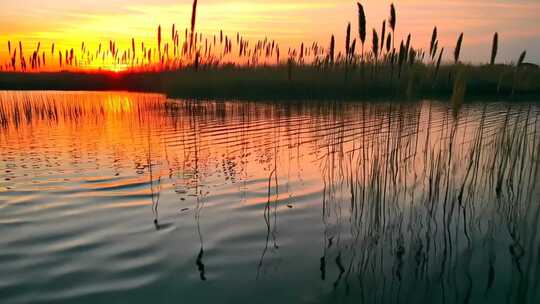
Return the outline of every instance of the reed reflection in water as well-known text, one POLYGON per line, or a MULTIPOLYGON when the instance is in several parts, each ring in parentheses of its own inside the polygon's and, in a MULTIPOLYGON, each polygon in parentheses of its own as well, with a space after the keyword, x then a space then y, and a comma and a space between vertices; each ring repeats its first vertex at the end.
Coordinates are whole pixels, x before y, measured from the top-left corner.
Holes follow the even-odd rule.
POLYGON ((255 302, 470 303, 536 303, 540 298, 540 209, 539 202, 540 108, 538 103, 471 103, 455 114, 444 102, 430 101, 403 104, 324 102, 271 103, 169 100, 159 95, 122 93, 0 92, 0 269, 0 299, 9 303, 46 302, 168 302, 172 299, 203 302, 255 302))

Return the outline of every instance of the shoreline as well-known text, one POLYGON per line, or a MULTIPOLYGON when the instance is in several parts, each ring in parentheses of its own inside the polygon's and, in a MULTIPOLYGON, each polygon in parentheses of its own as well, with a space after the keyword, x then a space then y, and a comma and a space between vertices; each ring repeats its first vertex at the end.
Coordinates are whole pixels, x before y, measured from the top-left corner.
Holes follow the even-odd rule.
POLYGON ((400 74, 390 65, 372 66, 341 66, 327 67, 299 66, 289 67, 285 65, 264 67, 202 67, 197 70, 190 68, 173 71, 149 72, 46 72, 38 73, 0 72, 0 90, 87 91, 121 91, 159 93, 171 98, 261 100, 347 100, 370 99, 411 100, 435 98, 444 100, 452 97, 455 85, 455 75, 462 70, 466 76, 466 92, 465 99, 481 99, 510 101, 528 99, 540 99, 540 69, 528 67, 520 70, 508 65, 485 66, 455 65, 441 66, 439 71, 432 66, 420 64, 403 69, 400 74))

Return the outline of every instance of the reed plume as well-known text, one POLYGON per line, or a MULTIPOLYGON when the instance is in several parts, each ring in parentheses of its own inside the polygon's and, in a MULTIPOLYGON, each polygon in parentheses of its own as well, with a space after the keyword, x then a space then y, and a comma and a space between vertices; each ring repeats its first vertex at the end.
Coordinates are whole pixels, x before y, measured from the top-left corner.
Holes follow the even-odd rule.
POLYGON ((498 34, 497 31, 494 35, 493 39, 492 48, 490 65, 494 66, 496 58, 498 50, 498 34))
POLYGON ((381 34, 381 47, 380 45, 381 52, 381 54, 384 49, 386 33, 386 20, 383 20, 381 34))
POLYGON ((8 53, 11 54, 11 43, 8 39, 8 53))
POLYGON ((433 58, 434 54, 435 46, 437 39, 437 27, 435 26, 433 31, 430 46, 430 53, 429 53, 431 58, 433 58))
POLYGON ((386 40, 386 52, 389 53, 391 49, 391 47, 392 39, 391 41, 392 35, 389 33, 386 40))
POLYGON ((516 68, 517 69, 519 69, 523 63, 526 56, 526 51, 523 51, 520 56, 517 63, 516 68))
POLYGON ((329 51, 329 60, 330 64, 332 64, 334 63, 335 47, 335 38, 333 34, 331 37, 331 39, 329 51))
POLYGON ((345 48, 346 56, 347 60, 348 60, 351 54, 350 53, 351 29, 351 25, 349 22, 346 31, 345 48))
POLYGON ((395 31, 397 20, 395 7, 393 3, 391 5, 390 12, 389 25, 392 31, 392 38, 393 36, 392 44, 392 48, 394 48, 395 38, 395 31))
POLYGON ((160 55, 161 53, 161 25, 159 25, 158 28, 158 51, 160 55))
POLYGON ((136 55, 136 50, 135 41, 133 37, 132 40, 132 62, 135 59, 136 55))
POLYGON ((375 58, 375 62, 376 62, 378 57, 379 51, 379 38, 376 30, 374 28, 373 30, 372 51, 375 58))
POLYGON ((405 61, 409 60, 408 59, 409 52, 411 45, 411 34, 408 34, 405 46, 404 62, 405 61))
POLYGON ((194 34, 196 23, 197 3, 197 0, 194 0, 192 10, 191 20, 191 24, 190 43, 190 53, 191 51, 193 46, 193 42, 194 34))
POLYGON ((391 6, 389 22, 390 28, 393 30, 391 31, 395 31, 396 23, 397 21, 396 16, 396 12, 394 4, 392 2, 391 6))
POLYGON ((358 8, 359 26, 359 36, 362 46, 362 58, 363 60, 364 52, 364 48, 366 37, 366 17, 363 6, 358 2, 357 4, 358 8))
POLYGON ((457 41, 456 47, 454 53, 454 57, 455 63, 456 65, 459 61, 460 55, 463 39, 463 33, 461 33, 457 41))

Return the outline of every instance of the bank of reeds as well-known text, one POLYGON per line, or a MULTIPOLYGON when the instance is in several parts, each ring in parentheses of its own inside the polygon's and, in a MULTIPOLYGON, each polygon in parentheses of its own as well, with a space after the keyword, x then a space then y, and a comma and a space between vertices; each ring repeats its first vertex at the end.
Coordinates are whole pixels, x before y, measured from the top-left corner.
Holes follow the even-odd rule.
MULTIPOLYGON (((448 82, 446 75, 455 74, 455 65, 441 64, 442 50, 435 66, 417 63, 403 64, 401 77, 392 77, 394 65, 385 61, 379 62, 376 67, 370 63, 336 64, 329 66, 332 59, 328 57, 328 62, 317 66, 300 64, 291 60, 287 63, 276 66, 242 67, 234 66, 212 66, 201 64, 198 69, 192 68, 173 71, 149 72, 94 73, 74 72, 50 73, 0 73, 0 89, 33 90, 118 90, 159 92, 175 97, 200 98, 298 99, 311 98, 316 99, 401 98, 409 95, 418 98, 450 98, 454 89, 454 82, 448 82), (371 77, 370 73, 364 74, 363 70, 376 70, 376 77, 371 77), (347 73, 346 81, 342 78, 347 73), (408 92, 410 87, 414 91, 408 92)), ((474 97, 507 98, 514 94, 515 98, 524 97, 540 96, 540 70, 527 67, 522 64, 519 69, 511 65, 477 66, 464 65, 460 67, 467 76, 467 96, 474 97)))
MULTIPOLYGON (((267 38, 250 43, 240 32, 229 36, 221 29, 218 34, 205 36, 196 32, 197 0, 193 1, 190 26, 185 29, 182 42, 181 31, 176 25, 172 26, 171 35, 162 35, 161 24, 157 29, 157 49, 141 41, 139 47, 133 37, 126 49, 119 48, 117 41, 109 40, 109 49, 99 46, 95 51, 83 42, 80 51, 72 48, 58 51, 58 59, 55 58, 55 45, 51 44, 51 54, 47 57, 40 43, 26 55, 21 42, 15 49, 8 40, 9 59, 0 64, 0 89, 86 89, 105 90, 109 89, 148 90, 195 97, 235 97, 252 96, 309 98, 351 98, 375 96, 392 97, 412 93, 416 96, 450 96, 453 90, 462 50, 464 34, 459 34, 450 64, 445 63, 444 48, 438 39, 438 27, 434 28, 429 46, 425 49, 414 44, 411 33, 402 41, 397 49, 395 45, 397 20, 396 6, 391 5, 388 19, 383 20, 381 32, 372 29, 372 47, 366 51, 366 14, 362 4, 358 2, 358 37, 361 48, 357 53, 350 22, 347 26, 343 53, 333 34, 327 47, 321 46, 317 42, 300 44, 299 49, 289 48, 286 56, 280 56, 280 46, 278 42, 267 38), (104 67, 99 69, 86 70, 87 67, 104 67), (56 70, 71 72, 49 73, 56 70), (109 74, 109 69, 119 73, 109 74)), ((507 96, 520 94, 539 95, 538 82, 538 68, 523 61, 515 64, 495 65, 500 37, 495 33, 493 40, 489 71, 485 66, 463 66, 464 73, 475 75, 468 84, 470 94, 507 96)))

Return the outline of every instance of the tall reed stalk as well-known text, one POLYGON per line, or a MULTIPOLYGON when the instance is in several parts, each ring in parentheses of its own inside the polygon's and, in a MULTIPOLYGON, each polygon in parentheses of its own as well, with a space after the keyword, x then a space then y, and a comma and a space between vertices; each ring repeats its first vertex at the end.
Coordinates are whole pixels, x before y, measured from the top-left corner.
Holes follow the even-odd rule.
POLYGON ((379 51, 379 38, 376 30, 374 29, 373 29, 372 48, 373 55, 374 59, 374 64, 372 67, 371 72, 371 76, 372 80, 374 76, 374 70, 376 70, 377 66, 378 57, 379 51))
POLYGON ((351 34, 351 25, 349 22, 346 31, 345 46, 346 62, 348 62, 351 55, 350 52, 351 34))
POLYGON ((196 23, 197 5, 197 0, 194 0, 192 8, 191 23, 190 42, 189 48, 191 53, 193 49, 194 36, 196 23))
POLYGON ((366 17, 363 6, 359 3, 357 3, 358 8, 359 28, 359 35, 360 41, 362 45, 362 55, 361 53, 362 59, 362 63, 364 60, 364 47, 366 39, 366 17))
POLYGON ((332 35, 329 49, 328 60, 331 65, 335 64, 334 63, 335 51, 335 39, 334 35, 332 35))
POLYGON ((464 34, 462 33, 461 33, 457 41, 454 53, 454 59, 456 65, 459 62, 462 45, 463 39, 464 34))
POLYGON ((493 37, 492 47, 490 65, 494 66, 496 58, 498 50, 498 33, 495 33, 493 37))
POLYGON ((392 43, 392 48, 396 47, 395 46, 395 30, 397 21, 396 10, 394 5, 392 2, 391 6, 390 11, 389 25, 392 31, 393 42, 392 43))
POLYGON ((433 53, 434 55, 435 46, 437 39, 437 27, 434 27, 434 29, 432 35, 430 46, 430 52, 429 54, 432 59, 434 57, 433 53))
POLYGON ((157 31, 158 39, 158 53, 161 58, 161 43, 162 39, 161 34, 161 25, 159 25, 158 28, 158 33, 157 31))
POLYGON ((377 64, 377 60, 379 52, 379 38, 376 30, 374 28, 373 30, 373 35, 372 46, 372 50, 375 62, 375 66, 377 64))
POLYGON ((386 20, 383 20, 381 32, 381 47, 380 45, 381 52, 381 56, 384 49, 385 42, 386 28, 386 20))

